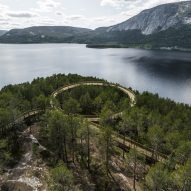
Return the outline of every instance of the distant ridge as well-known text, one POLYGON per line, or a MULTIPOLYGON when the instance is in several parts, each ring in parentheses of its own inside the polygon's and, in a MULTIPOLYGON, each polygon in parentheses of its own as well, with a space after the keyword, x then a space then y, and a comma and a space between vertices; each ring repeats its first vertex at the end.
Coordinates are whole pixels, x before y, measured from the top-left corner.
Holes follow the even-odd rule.
POLYGON ((108 27, 101 27, 94 30, 84 28, 80 28, 67 26, 41 26, 31 27, 23 29, 14 29, 9 31, 0 37, 0 43, 79 43, 88 44, 88 47, 132 47, 144 48, 153 49, 168 49, 191 50, 191 1, 184 1, 184 2, 165 4, 143 11, 137 15, 131 18, 126 21, 116 25, 108 27))
POLYGON ((183 1, 185 2, 172 3, 160 5, 156 7, 142 11, 142 12, 126 21, 116 25, 109 27, 105 30, 109 31, 120 31, 135 30, 139 30, 144 34, 146 35, 166 30, 170 28, 178 28, 182 26, 183 25, 191 24, 191 1, 183 1))
POLYGON ((5 43, 31 43, 56 42, 73 42, 74 38, 76 38, 80 37, 80 39, 82 39, 84 35, 90 32, 92 30, 90 29, 81 28, 66 26, 33 26, 35 27, 31 27, 22 29, 13 29, 4 34, 0 39, 0 42, 5 43))
POLYGON ((5 30, 0 30, 0 36, 4 35, 7 31, 5 30))

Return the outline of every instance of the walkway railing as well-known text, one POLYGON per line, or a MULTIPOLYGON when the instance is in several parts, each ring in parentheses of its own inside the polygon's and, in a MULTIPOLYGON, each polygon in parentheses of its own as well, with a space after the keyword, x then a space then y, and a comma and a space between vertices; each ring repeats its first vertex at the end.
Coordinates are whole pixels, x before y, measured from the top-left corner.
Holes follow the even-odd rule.
MULTIPOLYGON (((102 81, 95 81, 93 82, 80 82, 76 84, 69 84, 62 87, 58 89, 51 94, 51 97, 55 97, 54 98, 60 93, 79 86, 86 85, 102 86, 106 86, 115 87, 122 91, 129 96, 132 104, 132 106, 134 106, 136 102, 136 97, 133 91, 116 84, 104 82, 102 81)), ((135 141, 130 139, 127 137, 125 137, 125 146, 127 146, 131 148, 135 148, 136 147, 139 151, 140 152, 146 156, 153 158, 153 156, 154 150, 143 145, 135 141)), ((45 112, 45 110, 39 109, 33 109, 35 110, 30 110, 32 111, 25 112, 17 117, 13 122, 7 125, 7 127, 11 127, 13 124, 21 122, 26 119, 45 112)), ((99 120, 98 116, 92 115, 80 115, 84 118, 87 118, 90 123, 98 128, 103 128, 98 124, 94 122, 100 121, 99 120)), ((158 158, 158 161, 163 161, 167 159, 169 157, 168 156, 159 152, 154 153, 157 154, 158 158)), ((123 144, 123 136, 116 132, 114 132, 114 137, 116 140, 117 141, 123 144)), ((50 102, 51 108, 55 108, 54 104, 51 100, 50 102)), ((120 114, 121 116, 122 112, 120 112, 120 114)))
MULTIPOLYGON (((142 154, 148 157, 149 158, 153 158, 153 152, 157 158, 153 159, 161 162, 164 162, 168 157, 168 156, 164 154, 159 152, 155 152, 153 149, 139 143, 134 140, 129 138, 126 135, 125 138, 125 145, 124 142, 124 136, 123 136, 120 134, 114 131, 113 132, 114 137, 113 137, 116 142, 118 142, 123 145, 128 147, 129 148, 135 148, 142 154)), ((102 126, 98 124, 91 121, 90 122, 90 123, 100 129, 102 128, 102 126)))

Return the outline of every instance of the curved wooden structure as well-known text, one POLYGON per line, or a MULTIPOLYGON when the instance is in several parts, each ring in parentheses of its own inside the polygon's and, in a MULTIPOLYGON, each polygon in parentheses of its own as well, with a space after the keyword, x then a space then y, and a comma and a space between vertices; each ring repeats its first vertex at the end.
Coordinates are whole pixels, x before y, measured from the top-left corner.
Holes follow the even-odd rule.
MULTIPOLYGON (((122 86, 111 83, 97 82, 80 82, 82 83, 77 83, 72 85, 68 85, 61 88, 52 93, 52 95, 54 98, 59 94, 65 91, 81 86, 105 86, 114 87, 120 90, 129 96, 129 97, 131 101, 131 106, 135 105, 136 103, 136 97, 134 93, 129 89, 122 87, 122 86)), ((51 102, 51 106, 53 106, 52 104, 51 102)))
MULTIPOLYGON (((136 148, 138 152, 142 154, 147 157, 156 161, 164 162, 168 157, 168 156, 158 152, 154 154, 153 150, 150 148, 148 148, 126 137, 124 142, 122 135, 119 134, 115 132, 113 138, 117 143, 123 145, 124 147, 131 148, 136 148)), ((52 93, 52 97, 56 98, 58 94, 59 94, 65 91, 81 86, 106 86, 115 87, 123 92, 128 95, 131 101, 131 106, 133 107, 136 103, 136 97, 134 93, 130 90, 119 85, 111 84, 113 83, 94 82, 83 82, 81 83, 74 84, 72 85, 68 85, 61 88, 52 93)), ((100 120, 100 118, 96 117, 89 117, 87 116, 86 118, 90 123, 92 127, 93 128, 99 130, 100 130, 101 126, 94 122, 99 122, 100 120)), ((112 117, 121 117, 123 113, 124 112, 121 112, 116 114, 112 117)), ((51 104, 51 105, 54 109, 55 107, 52 101, 51 104)))
MULTIPOLYGON (((147 157, 157 161, 163 162, 169 157, 161 153, 157 152, 157 157, 153 156, 153 150, 142 145, 126 137, 124 142, 122 135, 119 134, 115 132, 113 136, 113 140, 114 139, 116 143, 121 144, 125 147, 130 148, 136 148, 138 152, 139 152, 147 157)), ((136 97, 134 93, 129 89, 122 87, 122 86, 110 83, 98 82, 83 82, 75 84, 65 86, 61 88, 60 88, 54 92, 50 95, 54 98, 59 94, 70 89, 72 89, 81 86, 106 86, 115 87, 123 92, 128 95, 131 101, 131 106, 133 107, 136 103, 136 97)), ((15 124, 17 124, 33 117, 40 115, 45 112, 44 110, 36 109, 37 110, 32 110, 24 113, 20 116, 15 119, 14 122, 7 125, 7 129, 11 129, 11 127, 15 124)), ((101 126, 93 122, 97 122, 101 119, 93 116, 84 116, 90 123, 93 129, 94 128, 100 131, 101 126)), ((51 108, 55 108, 53 101, 51 100, 50 102, 51 108)), ((114 115, 114 117, 122 116, 122 112, 119 113, 114 115)))
POLYGON ((36 109, 37 110, 33 110, 26 112, 25 112, 19 116, 11 123, 10 123, 6 126, 6 130, 8 131, 16 124, 22 123, 24 121, 33 117, 35 117, 42 114, 43 112, 44 114, 44 110, 36 109))

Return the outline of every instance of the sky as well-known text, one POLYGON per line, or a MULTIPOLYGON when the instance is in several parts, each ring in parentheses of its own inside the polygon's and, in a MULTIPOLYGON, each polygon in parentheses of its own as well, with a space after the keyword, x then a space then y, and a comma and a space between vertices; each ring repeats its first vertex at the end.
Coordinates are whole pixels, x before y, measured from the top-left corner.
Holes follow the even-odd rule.
POLYGON ((161 4, 175 2, 179 2, 183 0, 0 0, 0 29, 7 30, 14 28, 23 28, 33 26, 49 26, 53 25, 66 26, 72 26, 88 28, 94 29, 98 27, 106 26, 110 26, 121 22, 126 20, 144 10, 161 4))

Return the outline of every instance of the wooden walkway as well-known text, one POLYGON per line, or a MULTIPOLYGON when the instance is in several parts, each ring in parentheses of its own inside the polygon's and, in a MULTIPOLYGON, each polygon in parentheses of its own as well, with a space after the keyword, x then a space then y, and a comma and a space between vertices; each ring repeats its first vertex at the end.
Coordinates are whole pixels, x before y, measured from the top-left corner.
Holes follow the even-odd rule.
POLYGON ((8 132, 10 128, 11 129, 15 124, 17 124, 21 123, 27 119, 34 117, 43 113, 44 113, 44 110, 36 109, 37 110, 33 110, 26 112, 25 112, 17 117, 16 118, 13 122, 9 123, 6 127, 6 129, 8 132))
MULTIPOLYGON (((119 144, 119 145, 123 145, 123 147, 125 147, 129 149, 135 149, 141 154, 145 156, 150 159, 153 159, 153 161, 164 162, 165 162, 168 157, 168 156, 163 154, 157 151, 153 157, 153 151, 152 149, 145 146, 127 137, 125 137, 125 143, 123 137, 123 136, 118 133, 113 131, 113 140, 119 144)), ((90 121, 92 120, 90 119, 88 119, 90 123, 91 127, 98 131, 103 127, 98 124, 90 121)))
MULTIPOLYGON (((113 84, 106 83, 100 82, 84 82, 75 84, 71 85, 68 85, 61 88, 52 93, 52 97, 56 99, 57 95, 65 91, 81 86, 86 86, 84 85, 91 86, 106 86, 115 87, 123 92, 128 95, 131 101, 131 106, 134 106, 136 103, 136 97, 134 93, 130 90, 121 86, 113 84)), ((151 158, 153 159, 153 153, 152 149, 146 147, 126 137, 124 142, 122 135, 118 134, 119 133, 114 132, 113 138, 116 142, 129 148, 136 148, 138 152, 144 155, 149 158, 151 158)), ((7 127, 7 128, 11 128, 14 124, 18 124, 18 123, 22 122, 27 119, 41 114, 44 113, 44 110, 40 110, 36 109, 38 110, 34 110, 26 112, 20 116, 16 118, 14 122, 9 124, 7 127)), ((92 128, 94 128, 100 131, 100 128, 103 128, 98 124, 94 122, 100 122, 100 118, 92 116, 85 116, 85 117, 90 123, 92 128)), ((167 159, 167 158, 168 157, 161 153, 157 153, 157 158, 154 159, 155 160, 163 162, 167 159)), ((54 105, 53 101, 50 101, 51 108, 57 108, 54 105)), ((121 116, 122 114, 122 112, 119 113, 114 115, 117 116, 121 116)))
MULTIPOLYGON (((134 93, 134 92, 129 89, 122 87, 122 86, 111 83, 97 82, 80 82, 82 83, 78 83, 71 85, 67 85, 59 89, 52 93, 52 97, 54 97, 54 98, 59 94, 63 92, 68 90, 73 89, 80 86, 105 86, 114 87, 120 90, 126 94, 127 95, 128 95, 131 101, 131 104, 132 106, 136 104, 136 97, 134 93)), ((51 101, 51 106, 53 106, 53 104, 51 101)))
MULTIPOLYGON (((155 160, 156 161, 164 162, 167 158, 167 156, 159 152, 155 153, 155 156, 153 156, 153 150, 144 146, 143 145, 132 140, 126 137, 124 142, 122 135, 118 134, 119 133, 114 132, 113 139, 118 143, 128 148, 132 148, 137 149, 137 151, 147 157, 155 160)), ((96 82, 83 82, 81 83, 74 84, 72 85, 68 85, 61 88, 52 93, 52 97, 56 98, 58 94, 59 94, 68 90, 73 89, 80 86, 106 86, 115 87, 120 90, 124 93, 129 96, 131 103, 132 108, 136 103, 136 97, 134 93, 131 90, 115 84, 110 83, 96 82)), ((96 129, 100 131, 100 128, 103 128, 98 124, 96 123, 100 121, 100 118, 91 116, 93 117, 91 117, 85 116, 90 123, 92 128, 96 129)), ((122 116, 123 112, 119 112, 121 113, 114 114, 114 118, 122 116)), ((53 102, 51 102, 51 106, 54 107, 53 102)))

